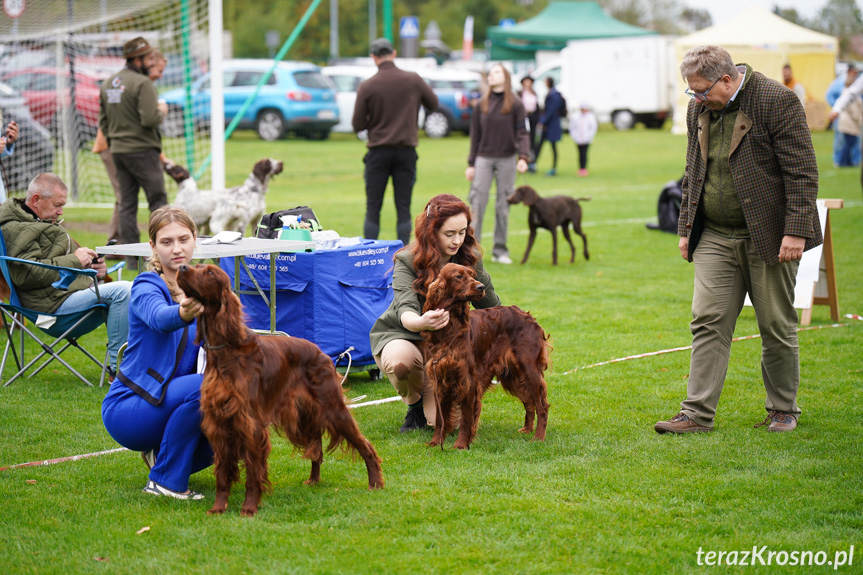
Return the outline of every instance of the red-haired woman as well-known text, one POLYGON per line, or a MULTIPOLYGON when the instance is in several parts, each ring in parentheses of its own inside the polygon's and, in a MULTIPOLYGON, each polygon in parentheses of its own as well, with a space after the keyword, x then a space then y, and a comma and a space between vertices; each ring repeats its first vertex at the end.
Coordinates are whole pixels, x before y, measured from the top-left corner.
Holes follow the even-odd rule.
POLYGON ((510 72, 499 63, 490 68, 487 79, 488 86, 472 116, 470 134, 470 150, 465 177, 472 184, 469 194, 469 202, 475 218, 473 225, 477 240, 481 242, 482 228, 485 210, 488 203, 492 180, 496 179, 495 225, 492 262, 511 264, 507 244, 509 206, 507 199, 514 191, 516 171, 523 173, 527 170, 530 157, 530 147, 525 119, 525 109, 520 99, 513 93, 510 72))
POLYGON ((449 313, 441 309, 422 312, 428 287, 437 276, 442 266, 451 262, 472 267, 477 271, 477 280, 486 285, 485 296, 473 305, 478 309, 500 305, 489 275, 483 268, 481 249, 473 233, 470 208, 460 199, 450 194, 443 194, 433 197, 415 220, 415 241, 395 253, 393 277, 394 300, 388 309, 376 322, 369 333, 376 364, 385 374, 409 408, 400 432, 423 428, 434 423, 436 408, 433 395, 424 374, 424 360, 418 344, 423 340, 419 332, 437 330, 446 326, 449 320, 449 313))

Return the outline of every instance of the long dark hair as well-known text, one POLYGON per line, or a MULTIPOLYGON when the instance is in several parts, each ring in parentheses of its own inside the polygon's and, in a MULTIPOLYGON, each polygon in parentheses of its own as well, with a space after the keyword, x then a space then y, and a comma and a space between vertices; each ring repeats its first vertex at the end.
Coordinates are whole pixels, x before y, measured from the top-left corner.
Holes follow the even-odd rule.
POLYGON ((429 201, 415 220, 415 241, 407 247, 412 248, 414 256, 414 266, 418 277, 412 284, 413 290, 417 293, 425 295, 429 285, 437 276, 441 268, 439 243, 437 235, 441 227, 449 218, 461 214, 466 216, 468 225, 464 241, 458 252, 449 261, 474 268, 481 255, 481 249, 473 233, 471 213, 467 204, 456 196, 449 194, 440 194, 429 201))
MULTIPOLYGON (((503 96, 503 103, 500 114, 509 114, 512 110, 514 98, 511 82, 511 75, 507 68, 500 64, 494 64, 491 68, 498 67, 502 69, 505 78, 503 96)), ((490 84, 484 91, 479 107, 482 113, 488 113, 490 95, 492 90, 490 84)))

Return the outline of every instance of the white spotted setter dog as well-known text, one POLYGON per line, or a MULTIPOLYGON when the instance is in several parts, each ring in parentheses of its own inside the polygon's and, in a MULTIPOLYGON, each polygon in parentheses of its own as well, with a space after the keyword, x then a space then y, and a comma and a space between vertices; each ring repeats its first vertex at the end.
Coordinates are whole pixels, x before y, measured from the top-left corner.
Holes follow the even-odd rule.
POLYGON ((249 225, 255 226, 266 211, 265 197, 270 179, 283 171, 282 161, 266 158, 257 162, 246 180, 242 185, 223 190, 199 190, 196 182, 187 169, 168 160, 163 165, 164 170, 178 184, 179 188, 174 204, 183 208, 189 213, 202 233, 216 234, 222 231, 228 230, 244 232, 249 225))

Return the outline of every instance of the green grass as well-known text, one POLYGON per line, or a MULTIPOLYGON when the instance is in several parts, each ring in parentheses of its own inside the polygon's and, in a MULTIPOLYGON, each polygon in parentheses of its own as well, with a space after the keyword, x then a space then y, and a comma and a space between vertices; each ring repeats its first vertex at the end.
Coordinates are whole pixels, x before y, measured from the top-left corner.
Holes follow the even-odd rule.
MULTIPOLYGON (((714 434, 693 437, 658 436, 652 424, 675 413, 685 392, 689 353, 681 352, 566 372, 613 358, 688 345, 693 268, 678 256, 676 236, 646 229, 643 223, 656 219, 656 199, 664 183, 682 173, 686 138, 643 129, 620 134, 603 127, 590 151, 590 178, 576 178, 576 152, 569 138, 560 143, 559 177, 520 176, 544 195, 562 193, 593 198, 582 206, 591 259, 585 263, 579 249, 575 265, 551 266, 550 234, 541 231, 528 265, 488 265, 502 302, 530 309, 553 339, 553 367, 547 374, 551 407, 547 442, 538 444, 518 434, 522 407, 498 389, 486 397, 478 438, 469 452, 426 448, 431 433, 398 434, 405 408, 398 402, 358 409, 354 415, 382 457, 387 489, 368 493, 361 461, 328 455, 319 486, 303 486, 310 466, 277 437, 269 463, 273 489, 254 520, 238 516, 243 486, 236 487, 227 516, 206 517, 216 489, 211 469, 192 476, 191 487, 208 495, 204 503, 166 501, 141 495, 147 473, 137 453, 126 452, 69 463, 0 472, 0 564, 7 573, 105 572, 452 573, 695 573, 709 570, 696 564, 696 551, 742 551, 766 545, 773 551, 843 551, 855 544, 854 565, 838 572, 859 572, 863 556, 863 473, 860 454, 862 324, 800 333, 802 419, 794 434, 772 434, 751 427, 765 416, 759 339, 735 343, 714 434)), ((286 171, 271 185, 268 209, 312 205, 325 226, 346 236, 361 235, 364 207, 362 142, 340 134, 325 142, 285 141, 267 144, 242 131, 228 143, 227 181, 240 183, 259 157, 283 158, 286 171)), ((106 390, 86 388, 64 372, 51 371, 0 390, 0 466, 116 448, 100 422, 100 404, 106 390)), ((858 259, 863 250, 860 170, 831 167, 832 134, 814 134, 821 173, 821 198, 845 198, 847 207, 832 213, 841 313, 863 313, 863 270, 858 259)), ((441 141, 422 139, 413 208, 416 213, 432 195, 448 191, 466 199, 468 186, 463 177, 469 140, 460 134, 441 141)), ((105 235, 90 232, 91 222, 106 223, 110 212, 70 207, 65 215, 84 245, 102 245, 105 235)), ((393 396, 392 387, 361 374, 350 377, 351 395, 366 394, 372 399, 393 396)), ((510 250, 519 259, 526 245, 526 208, 511 209, 510 250)), ((382 238, 395 238, 394 210, 389 192, 382 221, 382 238)), ((737 336, 758 333, 752 309, 746 308, 738 321, 737 336)), ((814 572, 812 567, 758 567, 751 572, 814 572)), ((828 308, 819 305, 813 312, 813 325, 831 325, 828 308)), ((549 168, 550 150, 545 149, 538 171, 549 168)), ((490 250, 491 224, 483 247, 490 250)), ((105 341, 101 332, 90 343, 105 341)))

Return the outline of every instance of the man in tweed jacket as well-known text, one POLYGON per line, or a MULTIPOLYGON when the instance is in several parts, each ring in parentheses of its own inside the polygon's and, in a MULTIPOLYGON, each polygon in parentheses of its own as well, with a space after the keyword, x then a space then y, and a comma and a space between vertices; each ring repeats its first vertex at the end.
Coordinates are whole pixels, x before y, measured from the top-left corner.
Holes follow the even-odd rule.
POLYGON ((699 46, 687 51, 680 68, 692 99, 687 110, 688 144, 678 231, 680 255, 695 265, 691 329, 693 340, 687 396, 675 418, 655 424, 657 433, 712 432, 716 409, 727 372, 733 331, 747 292, 752 300, 762 339, 762 373, 767 396, 767 418, 756 427, 769 424, 769 431, 793 431, 801 412, 795 400, 799 383, 799 361, 796 328, 798 318, 793 303, 797 269, 803 252, 823 242, 816 207, 818 180, 816 160, 802 105, 792 91, 743 64, 735 66, 727 50, 717 46, 699 46))

